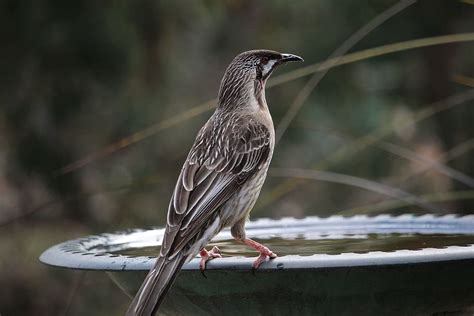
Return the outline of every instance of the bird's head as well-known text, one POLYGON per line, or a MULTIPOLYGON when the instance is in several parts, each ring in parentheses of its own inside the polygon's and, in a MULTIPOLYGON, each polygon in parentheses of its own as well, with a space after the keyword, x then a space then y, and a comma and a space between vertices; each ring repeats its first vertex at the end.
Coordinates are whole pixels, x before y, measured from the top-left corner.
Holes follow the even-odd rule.
POLYGON ((266 81, 276 67, 287 62, 294 61, 303 61, 303 59, 297 55, 282 53, 270 50, 254 50, 244 52, 236 56, 230 64, 227 69, 222 80, 219 95, 219 104, 223 106, 245 101, 245 99, 253 94, 257 97, 263 93, 266 81))

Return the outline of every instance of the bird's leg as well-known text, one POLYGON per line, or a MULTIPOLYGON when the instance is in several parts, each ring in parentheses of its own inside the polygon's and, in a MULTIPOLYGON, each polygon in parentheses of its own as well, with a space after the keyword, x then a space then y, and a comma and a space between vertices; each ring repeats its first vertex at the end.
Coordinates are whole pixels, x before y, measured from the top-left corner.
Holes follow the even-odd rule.
POLYGON ((268 257, 269 259, 273 259, 277 257, 277 255, 268 248, 265 246, 251 239, 246 238, 242 240, 243 243, 257 250, 260 254, 258 258, 254 261, 252 267, 253 271, 255 271, 267 258, 268 257))
POLYGON ((210 250, 212 251, 207 251, 205 248, 201 249, 200 254, 201 260, 199 266, 200 269, 202 274, 206 277, 204 273, 206 266, 207 261, 211 260, 215 258, 222 258, 221 254, 220 253, 220 249, 216 246, 215 246, 210 250))

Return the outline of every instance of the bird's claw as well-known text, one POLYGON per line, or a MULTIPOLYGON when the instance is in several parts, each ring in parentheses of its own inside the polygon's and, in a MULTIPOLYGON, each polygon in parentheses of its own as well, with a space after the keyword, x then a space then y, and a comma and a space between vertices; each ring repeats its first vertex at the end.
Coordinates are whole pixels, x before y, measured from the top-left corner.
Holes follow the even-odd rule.
POLYGON ((257 270, 262 263, 268 258, 271 260, 277 257, 277 255, 266 247, 264 247, 260 250, 260 254, 258 258, 253 262, 252 267, 252 272, 255 276, 256 269, 257 270))
POLYGON ((204 277, 207 278, 207 277, 204 272, 206 268, 206 263, 211 260, 215 258, 222 258, 222 256, 220 252, 220 249, 216 246, 215 246, 209 251, 207 251, 204 247, 200 252, 201 260, 199 266, 201 272, 204 277))
POLYGON ((277 257, 277 255, 268 248, 265 246, 251 239, 246 238, 240 241, 253 248, 259 252, 259 257, 253 262, 252 269, 253 274, 255 274, 255 272, 258 268, 267 258, 268 257, 269 259, 273 259, 277 257))

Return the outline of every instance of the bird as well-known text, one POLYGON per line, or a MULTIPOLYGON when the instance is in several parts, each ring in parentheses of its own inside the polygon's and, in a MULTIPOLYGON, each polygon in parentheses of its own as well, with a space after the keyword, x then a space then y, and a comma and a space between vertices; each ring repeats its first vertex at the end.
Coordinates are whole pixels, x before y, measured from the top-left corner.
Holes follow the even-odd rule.
POLYGON ((265 97, 265 84, 276 67, 291 61, 303 61, 302 57, 292 54, 281 53, 271 50, 261 49, 243 52, 236 56, 226 69, 219 88, 217 106, 214 112, 198 133, 181 170, 168 207, 167 222, 159 255, 127 310, 126 316, 147 316, 155 314, 183 265, 198 255, 202 258, 199 265, 202 273, 208 260, 221 257, 220 250, 215 246, 208 252, 205 247, 223 228, 230 227, 231 233, 236 240, 257 250, 259 255, 252 265, 254 271, 263 262, 278 256, 264 245, 246 237, 245 224, 262 188, 273 153, 275 144, 275 134, 273 122, 265 97))

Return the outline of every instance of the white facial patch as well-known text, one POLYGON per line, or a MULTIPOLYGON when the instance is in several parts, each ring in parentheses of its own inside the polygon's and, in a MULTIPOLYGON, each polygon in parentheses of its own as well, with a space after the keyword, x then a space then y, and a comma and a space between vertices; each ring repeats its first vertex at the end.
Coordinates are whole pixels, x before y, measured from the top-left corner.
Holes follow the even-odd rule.
POLYGON ((262 77, 264 78, 268 77, 267 76, 272 70, 274 66, 277 61, 276 59, 271 59, 273 60, 269 60, 266 64, 262 65, 262 77))

